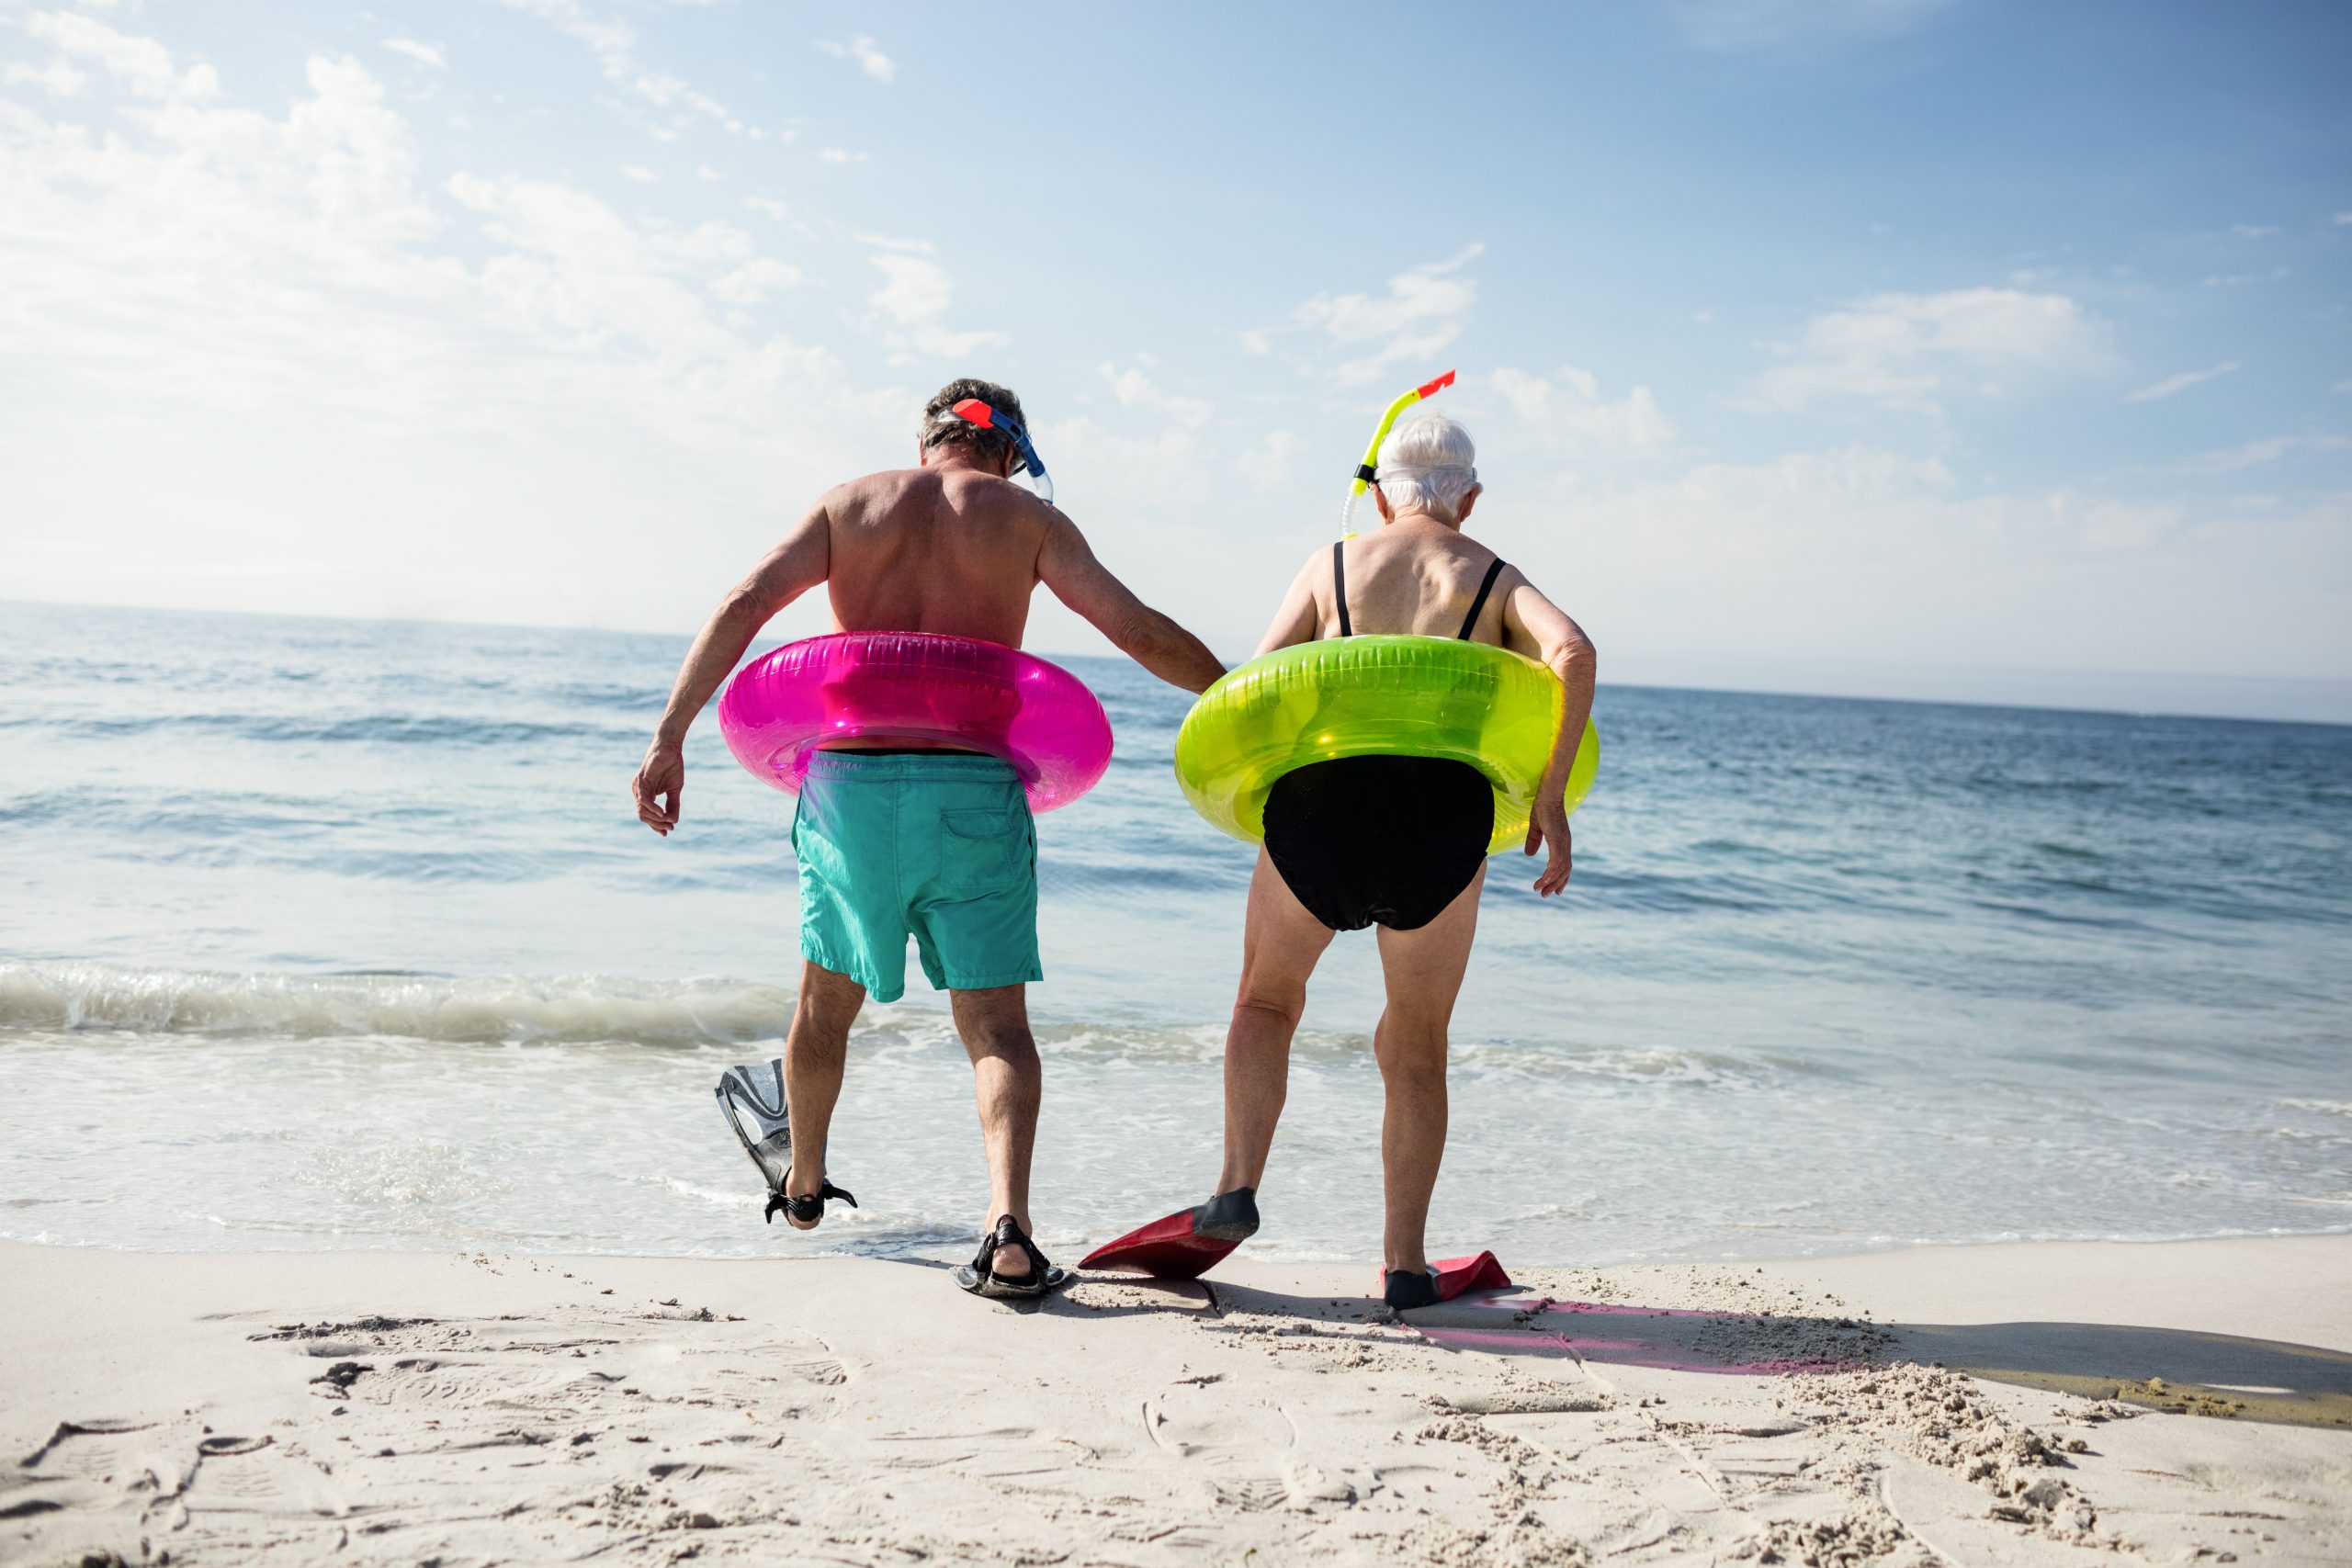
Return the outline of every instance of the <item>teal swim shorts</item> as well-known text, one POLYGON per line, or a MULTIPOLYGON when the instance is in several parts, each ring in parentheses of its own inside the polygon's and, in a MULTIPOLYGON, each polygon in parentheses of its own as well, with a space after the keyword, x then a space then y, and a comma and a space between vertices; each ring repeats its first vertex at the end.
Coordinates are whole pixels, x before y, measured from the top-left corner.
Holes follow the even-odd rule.
POLYGON ((907 938, 914 936, 924 973, 935 989, 978 989, 1042 980, 1036 931, 1035 835, 1024 792, 1013 767, 996 758, 967 754, 873 753, 820 750, 811 757, 792 832, 800 877, 801 952, 808 961, 860 982, 877 1001, 896 1001, 904 992, 907 938))

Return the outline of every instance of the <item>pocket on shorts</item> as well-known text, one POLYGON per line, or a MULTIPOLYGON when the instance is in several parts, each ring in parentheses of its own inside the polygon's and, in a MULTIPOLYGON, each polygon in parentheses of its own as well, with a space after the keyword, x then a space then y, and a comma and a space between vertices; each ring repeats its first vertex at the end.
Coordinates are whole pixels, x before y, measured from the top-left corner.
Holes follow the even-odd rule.
POLYGON ((1027 871, 1029 834, 1025 814, 1015 809, 986 807, 942 811, 940 889, 944 895, 956 897, 976 897, 1001 891, 1015 885, 1027 871))

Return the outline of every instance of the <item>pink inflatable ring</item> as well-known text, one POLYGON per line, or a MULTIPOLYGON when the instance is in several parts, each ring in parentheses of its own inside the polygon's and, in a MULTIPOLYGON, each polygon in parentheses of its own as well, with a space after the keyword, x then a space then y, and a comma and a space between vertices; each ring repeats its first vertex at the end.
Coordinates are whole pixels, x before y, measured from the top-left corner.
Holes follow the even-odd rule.
POLYGON ((798 793, 812 752, 830 742, 856 738, 938 743, 987 753, 1012 763, 1023 781, 1032 811, 1044 812, 1067 805, 1092 787, 1107 769, 1114 742, 1101 703, 1077 676, 1019 649, 986 641, 923 633, 860 632, 824 636, 787 644, 752 661, 735 675, 719 701, 719 722, 729 750, 752 774, 787 793, 798 793))

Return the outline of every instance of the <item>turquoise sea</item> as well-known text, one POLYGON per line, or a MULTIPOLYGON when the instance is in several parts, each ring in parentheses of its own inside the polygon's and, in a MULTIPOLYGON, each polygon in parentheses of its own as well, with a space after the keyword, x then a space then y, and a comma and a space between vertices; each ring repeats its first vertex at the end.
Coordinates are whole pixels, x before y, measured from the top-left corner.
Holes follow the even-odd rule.
MULTIPOLYGON (((788 801, 734 766, 707 716, 691 745, 684 829, 664 842, 635 823, 626 791, 684 637, 0 604, 0 1237, 136 1248, 465 1248, 730 1255, 967 1248, 985 1197, 967 1070, 939 996, 869 1010, 857 1033, 831 1166, 863 1201, 808 1239, 761 1225, 756 1177, 720 1125, 709 1091, 722 1066, 777 1051, 797 968, 788 801)), ((2352 1226, 2352 728, 1603 686, 1601 781, 1576 822, 1578 868, 1566 897, 1539 904, 1518 856, 1497 859, 1454 1041, 1453 1137, 1432 1217, 1431 1247, 1536 1263, 1782 1256, 1937 1242, 2327 1231, 2352 1226)), ((1040 821, 1046 983, 1031 993, 1048 1074, 1035 1193, 1040 1239, 1062 1256, 1204 1194, 1216 1163, 1218 1062, 1251 852, 1194 818, 1169 772, 1185 696, 1113 660, 1075 659, 1117 730, 1117 758, 1094 795, 1040 821)), ((1375 1258, 1379 1088, 1367 1046, 1379 997, 1372 941, 1339 942, 1312 998, 1264 1202, 1264 1256, 1375 1258)))

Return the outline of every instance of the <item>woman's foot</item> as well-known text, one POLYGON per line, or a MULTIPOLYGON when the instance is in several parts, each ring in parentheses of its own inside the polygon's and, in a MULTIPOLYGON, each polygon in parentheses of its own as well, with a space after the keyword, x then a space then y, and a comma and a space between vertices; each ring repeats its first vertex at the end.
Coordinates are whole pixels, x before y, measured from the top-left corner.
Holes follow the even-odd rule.
POLYGON ((1252 1187, 1240 1187, 1216 1195, 1193 1210, 1192 1230, 1195 1236, 1238 1244, 1252 1235, 1261 1225, 1252 1187))
POLYGON ((1401 1311, 1433 1305, 1439 1302, 1438 1280, 1434 1272, 1425 1268, 1419 1269, 1392 1269, 1385 1271, 1383 1300, 1391 1309, 1401 1311))

